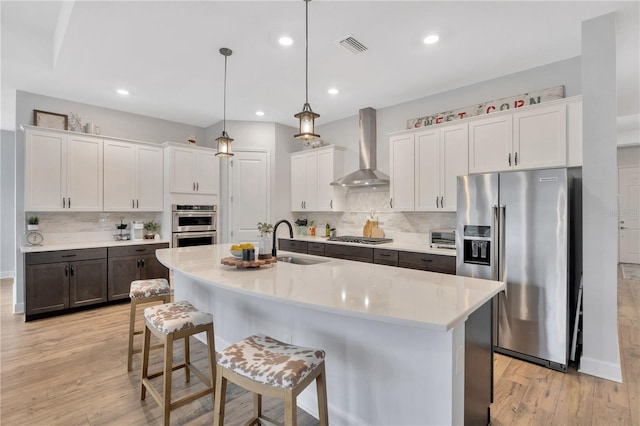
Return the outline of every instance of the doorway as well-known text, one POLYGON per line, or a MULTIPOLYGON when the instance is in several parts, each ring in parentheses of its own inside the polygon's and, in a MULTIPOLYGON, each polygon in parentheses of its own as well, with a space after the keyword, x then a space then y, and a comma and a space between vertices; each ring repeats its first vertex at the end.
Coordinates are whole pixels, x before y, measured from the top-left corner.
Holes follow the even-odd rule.
POLYGON ((230 243, 258 242, 257 222, 269 222, 269 206, 270 200, 269 193, 270 189, 269 180, 269 156, 268 150, 247 150, 234 150, 234 156, 229 163, 229 197, 228 201, 229 209, 230 243))
POLYGON ((640 264, 640 167, 625 167, 618 170, 619 215, 619 262, 624 263, 635 263, 640 264))

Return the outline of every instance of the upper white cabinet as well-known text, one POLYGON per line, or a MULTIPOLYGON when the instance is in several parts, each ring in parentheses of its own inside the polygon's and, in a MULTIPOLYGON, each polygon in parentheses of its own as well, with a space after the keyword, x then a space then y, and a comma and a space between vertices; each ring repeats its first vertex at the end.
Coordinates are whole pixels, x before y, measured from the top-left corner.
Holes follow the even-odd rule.
POLYGON ((149 145, 105 140, 104 145, 104 211, 163 211, 163 147, 149 145))
POLYGON ((468 174, 468 127, 465 123, 428 129, 413 133, 392 136, 390 140, 391 177, 390 206, 393 211, 456 211, 456 176, 468 174))
POLYGON ((457 203, 457 176, 468 174, 468 128, 467 123, 442 127, 434 130, 415 134, 415 211, 444 211, 455 212, 457 203))
POLYGON ((566 104, 563 102, 550 105, 540 105, 524 108, 515 112, 482 118, 469 121, 469 173, 492 172, 496 171, 567 166, 567 127, 566 104))
POLYGON ((581 97, 574 97, 567 104, 567 166, 582 166, 583 160, 583 144, 582 121, 582 101, 581 97))
POLYGON ((168 146, 169 170, 169 180, 170 192, 175 193, 187 193, 208 194, 215 195, 219 194, 219 161, 212 149, 208 148, 183 146, 185 147, 172 146, 168 146))
POLYGON ((414 170, 415 166, 414 157, 415 153, 414 144, 415 139, 414 134, 404 134, 400 135, 395 135, 390 138, 390 208, 394 211, 410 211, 414 210, 414 170))
POLYGON ((321 148, 298 152, 291 154, 291 211, 339 211, 344 209, 344 189, 330 185, 332 181, 343 176, 343 149, 334 145, 321 148))
POLYGON ((33 129, 26 129, 25 190, 25 211, 101 211, 103 206, 103 139, 88 136, 72 134, 61 131, 33 129))

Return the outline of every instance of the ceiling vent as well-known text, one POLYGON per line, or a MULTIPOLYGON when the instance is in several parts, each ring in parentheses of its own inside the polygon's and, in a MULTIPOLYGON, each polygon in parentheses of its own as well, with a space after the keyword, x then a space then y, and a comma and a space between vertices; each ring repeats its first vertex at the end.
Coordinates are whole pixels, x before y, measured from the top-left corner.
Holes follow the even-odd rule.
POLYGON ((339 41, 339 44, 354 54, 359 54, 369 49, 362 43, 363 42, 358 41, 354 36, 348 36, 339 41))

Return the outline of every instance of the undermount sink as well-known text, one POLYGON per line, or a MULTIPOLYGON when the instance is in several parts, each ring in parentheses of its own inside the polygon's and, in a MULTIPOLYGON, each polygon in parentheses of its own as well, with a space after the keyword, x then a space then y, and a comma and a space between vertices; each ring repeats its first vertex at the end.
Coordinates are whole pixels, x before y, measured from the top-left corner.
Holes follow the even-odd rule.
POLYGON ((302 265, 312 265, 329 262, 329 260, 293 256, 285 255, 287 256, 277 256, 277 261, 282 262, 295 264, 302 265))

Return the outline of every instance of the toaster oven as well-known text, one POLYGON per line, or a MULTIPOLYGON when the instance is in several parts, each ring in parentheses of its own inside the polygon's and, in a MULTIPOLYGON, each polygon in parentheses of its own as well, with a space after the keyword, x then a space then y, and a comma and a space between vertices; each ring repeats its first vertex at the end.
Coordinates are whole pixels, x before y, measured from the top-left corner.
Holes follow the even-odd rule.
POLYGON ((429 240, 431 248, 444 249, 449 249, 456 250, 456 229, 430 229, 429 234, 429 240))

